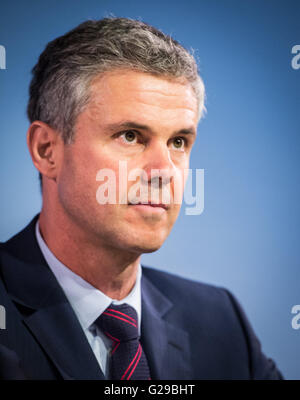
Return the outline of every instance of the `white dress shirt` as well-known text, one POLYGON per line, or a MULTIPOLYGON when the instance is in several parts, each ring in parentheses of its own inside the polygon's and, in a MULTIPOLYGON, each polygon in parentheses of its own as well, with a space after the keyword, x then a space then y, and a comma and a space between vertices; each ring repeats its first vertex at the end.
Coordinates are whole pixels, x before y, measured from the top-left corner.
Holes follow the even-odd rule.
POLYGON ((49 266, 63 290, 78 319, 98 362, 103 373, 107 376, 108 368, 109 356, 112 345, 112 341, 104 334, 100 330, 94 323, 95 321, 111 303, 116 305, 126 303, 133 307, 137 311, 139 335, 140 334, 141 318, 141 276, 142 272, 140 264, 138 268, 137 278, 134 286, 130 293, 123 299, 119 301, 109 297, 99 290, 94 287, 71 270, 57 259, 47 246, 40 233, 39 226, 39 221, 37 221, 35 230, 38 243, 44 257, 49 266))

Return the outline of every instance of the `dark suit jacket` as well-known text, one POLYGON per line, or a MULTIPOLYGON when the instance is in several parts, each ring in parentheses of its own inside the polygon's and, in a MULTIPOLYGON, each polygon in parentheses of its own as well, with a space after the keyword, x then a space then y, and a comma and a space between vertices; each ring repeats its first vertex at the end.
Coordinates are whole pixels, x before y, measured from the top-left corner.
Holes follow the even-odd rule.
MULTIPOLYGON (((148 360, 152 379, 278 379, 282 377, 272 360, 266 358, 261 351, 260 345, 241 308, 232 295, 225 289, 191 281, 163 272, 149 268, 143 267, 142 284, 142 344, 148 360)), ((0 304, 6 308, 6 330, 0 330, 0 378, 5 379, 105 379, 82 329, 64 293, 43 257, 36 240, 35 231, 36 216, 27 227, 0 247, 0 304)))

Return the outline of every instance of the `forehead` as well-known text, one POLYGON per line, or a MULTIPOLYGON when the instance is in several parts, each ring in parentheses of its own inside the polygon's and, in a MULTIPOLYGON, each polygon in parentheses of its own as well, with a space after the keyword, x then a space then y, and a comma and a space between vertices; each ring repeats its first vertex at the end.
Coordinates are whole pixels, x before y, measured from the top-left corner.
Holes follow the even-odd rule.
POLYGON ((159 77, 141 72, 122 70, 107 73, 95 78, 91 84, 90 93, 90 101, 88 106, 89 112, 91 118, 97 118, 101 113, 101 118, 110 119, 116 114, 126 114, 126 118, 135 118, 139 113, 139 118, 148 119, 152 118, 157 119, 158 115, 165 119, 183 119, 196 124, 198 111, 197 99, 189 83, 180 79, 169 79, 159 76, 159 77))

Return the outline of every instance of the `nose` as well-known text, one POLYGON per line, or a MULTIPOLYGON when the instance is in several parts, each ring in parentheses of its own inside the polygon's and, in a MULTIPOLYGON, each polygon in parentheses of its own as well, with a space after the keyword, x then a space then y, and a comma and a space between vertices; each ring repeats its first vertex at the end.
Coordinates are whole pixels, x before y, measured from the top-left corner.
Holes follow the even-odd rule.
POLYGON ((144 170, 147 176, 148 182, 155 180, 159 180, 161 182, 167 183, 171 182, 174 178, 174 174, 176 168, 172 160, 168 146, 164 143, 158 142, 152 144, 143 155, 144 159, 144 170))

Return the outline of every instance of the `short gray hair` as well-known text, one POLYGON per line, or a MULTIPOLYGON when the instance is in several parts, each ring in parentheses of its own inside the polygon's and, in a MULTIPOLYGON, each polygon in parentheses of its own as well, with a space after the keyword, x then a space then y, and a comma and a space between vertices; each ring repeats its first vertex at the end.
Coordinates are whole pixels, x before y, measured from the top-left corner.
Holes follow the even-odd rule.
POLYGON ((143 22, 126 18, 117 18, 113 17, 99 20, 88 20, 64 35, 50 42, 40 56, 32 71, 33 76, 30 86, 27 114, 30 122, 39 120, 47 124, 60 133, 65 143, 72 143, 74 136, 74 127, 77 117, 88 103, 90 83, 99 74, 118 69, 130 69, 168 78, 185 78, 194 91, 198 102, 199 112, 199 120, 205 108, 204 103, 205 92, 203 82, 199 75, 196 61, 192 53, 188 51, 170 36, 143 22))

